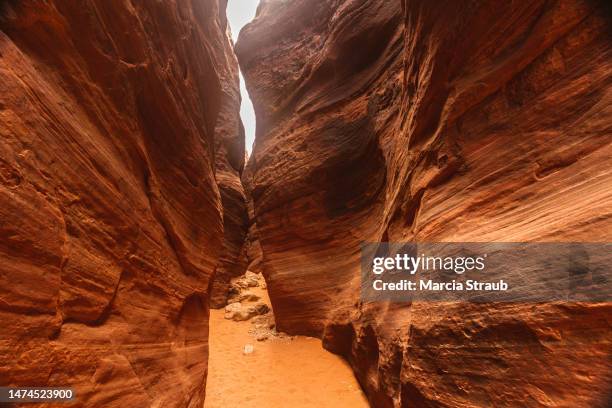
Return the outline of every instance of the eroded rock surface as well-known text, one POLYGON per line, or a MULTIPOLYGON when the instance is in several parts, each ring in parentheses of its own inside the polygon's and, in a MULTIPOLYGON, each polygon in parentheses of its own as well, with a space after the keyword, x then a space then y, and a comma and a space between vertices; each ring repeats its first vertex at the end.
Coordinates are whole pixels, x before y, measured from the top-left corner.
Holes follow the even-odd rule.
POLYGON ((219 75, 221 80, 222 98, 221 106, 215 133, 215 159, 216 177, 220 191, 223 208, 224 240, 223 251, 211 286, 210 305, 214 308, 221 308, 227 304, 227 294, 231 279, 246 273, 247 261, 243 255, 245 239, 248 231, 249 217, 247 206, 247 200, 241 180, 245 162, 245 150, 244 129, 239 116, 241 99, 240 95, 238 73, 238 65, 229 34, 225 37, 220 37, 221 42, 215 45, 213 49, 218 52, 218 60, 225 62, 220 65, 219 75))
MULTIPOLYGON (((224 310, 224 319, 236 321, 237 322, 250 320, 253 326, 248 332, 252 337, 261 342, 271 339, 293 338, 285 333, 277 332, 273 313, 269 305, 269 298, 266 291, 266 284, 262 275, 247 271, 243 276, 232 279, 229 291, 228 304, 224 310)), ((270 370, 275 370, 271 366, 270 370)))
POLYGON ((612 190, 610 122, 612 111, 612 72, 609 11, 595 1, 454 2, 363 0, 267 0, 260 7, 257 19, 242 31, 236 49, 257 114, 257 141, 246 171, 251 172, 255 219, 263 254, 263 267, 279 331, 320 336, 327 348, 346 357, 375 407, 444 407, 535 406, 602 407, 607 405, 612 378, 610 304, 362 304, 359 299, 359 246, 362 241, 611 241, 612 190))
POLYGON ((247 265, 247 270, 257 273, 262 273, 263 271, 262 267, 263 255, 259 238, 255 216, 254 202, 252 197, 253 179, 253 171, 252 167, 245 167, 241 177, 241 181, 244 188, 247 201, 248 218, 249 222, 248 230, 246 238, 244 242, 241 255, 242 259, 241 261, 247 265))
POLYGON ((250 319, 256 316, 263 315, 269 312, 270 310, 268 305, 262 302, 258 302, 250 305, 244 305, 239 302, 228 304, 225 308, 225 318, 230 320, 239 321, 245 321, 250 319))
MULTIPOLYGON (((223 115, 230 115, 235 102, 227 99, 228 48, 223 1, 93 1, 0 1, 0 289, 0 385, 74 386, 80 406, 165 407, 203 406, 207 366, 209 282, 222 251, 223 232, 221 196, 215 178, 215 132, 223 115)), ((222 191, 233 189, 244 152, 233 146, 240 135, 230 134, 238 125, 235 118, 219 142, 227 150, 216 159, 229 165, 217 171, 222 191), (227 173, 234 172, 233 180, 225 181, 227 173)))

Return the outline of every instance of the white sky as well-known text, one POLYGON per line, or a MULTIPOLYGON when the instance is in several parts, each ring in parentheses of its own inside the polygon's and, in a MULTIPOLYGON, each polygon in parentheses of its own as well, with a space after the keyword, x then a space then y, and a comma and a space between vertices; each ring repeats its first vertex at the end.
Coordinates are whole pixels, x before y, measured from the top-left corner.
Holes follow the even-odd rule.
MULTIPOLYGON (((227 7, 227 16, 231 29, 233 38, 235 42, 242 27, 254 18, 256 10, 259 0, 229 0, 227 7)), ((250 155, 255 137, 255 116, 252 104, 247 92, 242 74, 240 72, 240 90, 242 98, 242 102, 240 112, 245 131, 245 146, 250 155)))

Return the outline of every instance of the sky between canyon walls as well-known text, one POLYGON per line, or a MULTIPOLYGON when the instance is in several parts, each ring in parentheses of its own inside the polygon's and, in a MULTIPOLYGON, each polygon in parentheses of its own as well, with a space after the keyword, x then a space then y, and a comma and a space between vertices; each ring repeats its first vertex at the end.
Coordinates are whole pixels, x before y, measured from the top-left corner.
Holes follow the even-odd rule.
MULTIPOLYGON (((252 20, 255 16, 256 10, 259 0, 229 0, 226 14, 231 27, 233 42, 237 41, 238 35, 243 26, 252 20)), ((250 156, 252 150, 252 146, 255 138, 255 129, 256 121, 253 106, 246 89, 244 79, 240 72, 240 91, 242 99, 240 114, 245 130, 245 146, 250 156)))

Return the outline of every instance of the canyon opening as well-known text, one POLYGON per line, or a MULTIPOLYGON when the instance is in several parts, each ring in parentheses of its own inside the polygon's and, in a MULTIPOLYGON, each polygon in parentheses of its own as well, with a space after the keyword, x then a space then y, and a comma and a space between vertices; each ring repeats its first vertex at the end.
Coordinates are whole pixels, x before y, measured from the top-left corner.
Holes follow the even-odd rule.
POLYGON ((585 0, 468 1, 378 0, 87 0, 0 0, 0 399, 6 406, 127 407, 370 407, 383 408, 538 407, 607 408, 612 400, 612 166, 612 51, 610 10, 604 2, 585 0), (393 259, 449 259, 450 273, 414 267, 411 275, 428 283, 417 296, 393 259), (479 282, 465 297, 457 283, 463 278, 479 282), (394 291, 371 296, 372 285, 394 291))

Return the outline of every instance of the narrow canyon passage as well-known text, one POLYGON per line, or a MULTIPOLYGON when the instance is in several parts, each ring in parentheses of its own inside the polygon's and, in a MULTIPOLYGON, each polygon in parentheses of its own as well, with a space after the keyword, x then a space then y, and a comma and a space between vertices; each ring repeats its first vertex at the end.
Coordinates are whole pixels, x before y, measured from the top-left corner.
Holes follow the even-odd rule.
MULTIPOLYGON (((350 367, 342 358, 323 349, 319 339, 302 336, 291 336, 275 332, 272 312, 251 316, 247 313, 236 317, 238 321, 231 319, 232 313, 222 309, 212 309, 209 322, 209 367, 205 408, 226 408, 230 407, 251 408, 275 408, 346 407, 357 408, 369 406, 365 397, 350 367)), ((263 279, 260 275, 257 286, 248 287, 234 298, 243 300, 232 304, 225 309, 232 310, 238 302, 244 310, 262 303, 271 305, 263 279)))
MULTIPOLYGON (((324 407, 365 407, 370 406, 348 363, 339 356, 331 353, 323 348, 320 339, 277 332, 266 285, 262 275, 248 271, 245 275, 231 279, 228 290, 227 279, 243 271, 245 267, 261 273, 262 256, 256 232, 254 207, 250 195, 250 172, 245 169, 241 175, 241 186, 235 173, 229 176, 234 180, 222 186, 221 192, 226 212, 226 245, 232 241, 234 246, 227 246, 226 264, 215 281, 211 304, 209 327, 209 353, 205 408, 224 408, 231 407, 250 408, 277 408, 290 406, 295 408, 324 407), (239 216, 243 198, 248 201, 248 218, 251 224, 246 239, 240 232, 244 232, 244 220, 239 216), (239 193, 243 189, 249 199, 239 193)), ((240 29, 254 17, 258 0, 229 0, 227 7, 227 14, 233 40, 237 40, 240 29)), ((240 82, 240 116, 243 126, 246 151, 250 153, 255 133, 255 119, 252 105, 241 77, 240 82)), ((228 178, 227 171, 220 176, 228 178)))
MULTIPOLYGON (((544 407, 609 408, 612 395, 612 301, 438 302, 364 298, 362 288, 371 276, 363 264, 363 243, 612 243, 612 51, 610 10, 603 0, 451 0, 87 0, 0 0, 0 387, 71 387, 75 401, 60 406, 127 408, 363 407, 384 408, 544 407), (253 109, 248 118, 240 116, 250 99, 253 109), (245 25, 228 26, 234 12, 245 25)), ((548 269, 534 264, 524 276, 547 276, 548 269)))

